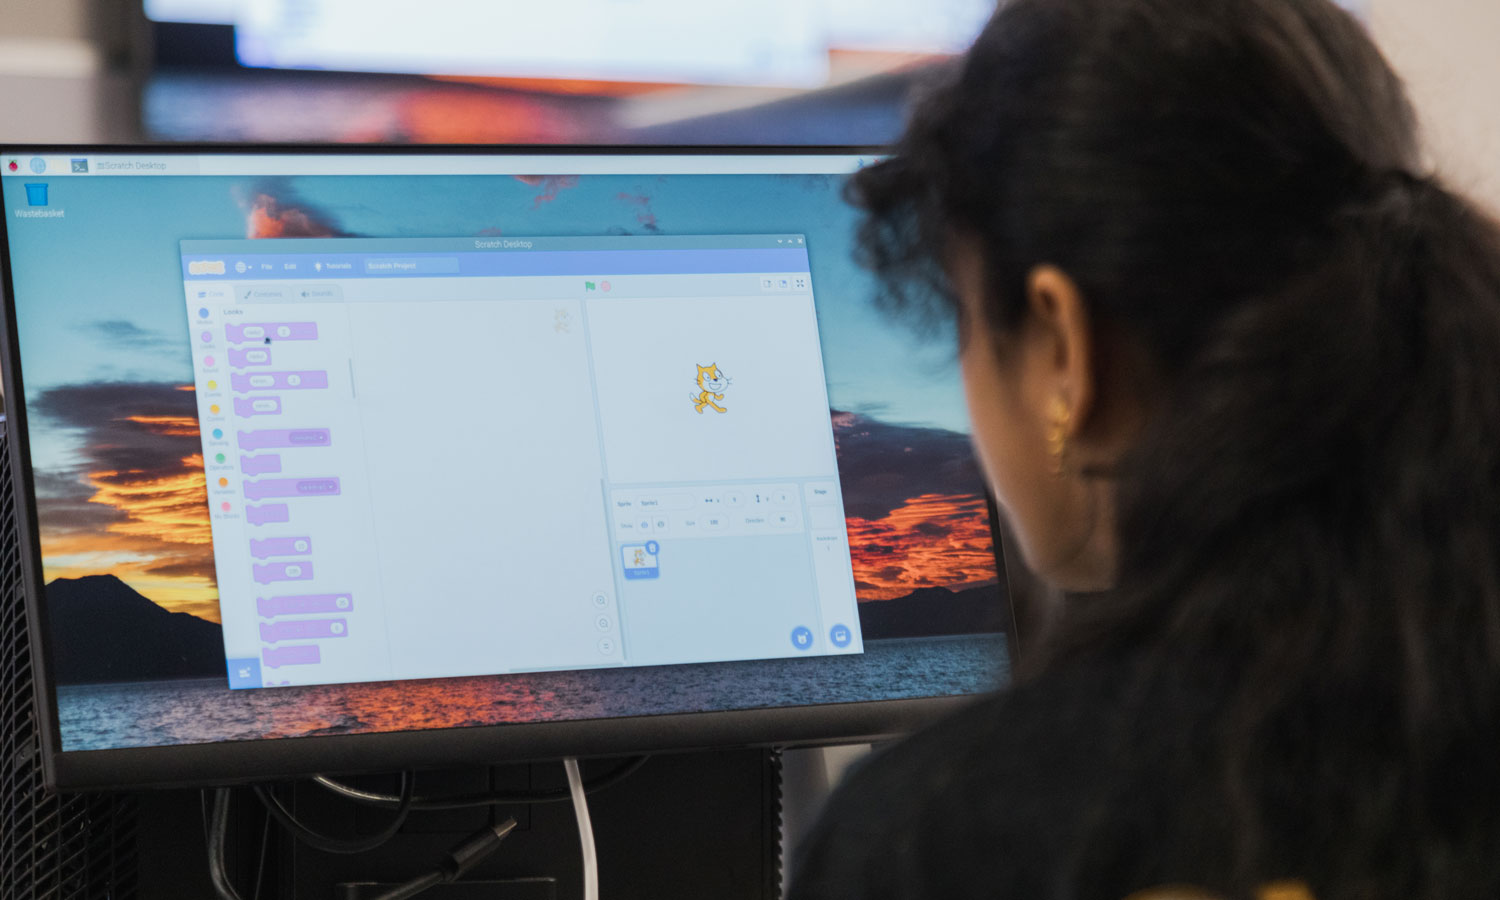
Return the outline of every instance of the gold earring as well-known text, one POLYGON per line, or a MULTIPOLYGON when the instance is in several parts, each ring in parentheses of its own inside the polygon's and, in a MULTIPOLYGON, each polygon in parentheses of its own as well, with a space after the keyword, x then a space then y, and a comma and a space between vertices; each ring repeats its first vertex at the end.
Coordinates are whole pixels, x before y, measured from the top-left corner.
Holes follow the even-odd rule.
POLYGON ((1071 420, 1071 414, 1064 400, 1060 397, 1054 397, 1049 406, 1049 415, 1051 420, 1046 439, 1051 462, 1051 474, 1059 478, 1064 472, 1064 459, 1066 452, 1066 432, 1071 420))

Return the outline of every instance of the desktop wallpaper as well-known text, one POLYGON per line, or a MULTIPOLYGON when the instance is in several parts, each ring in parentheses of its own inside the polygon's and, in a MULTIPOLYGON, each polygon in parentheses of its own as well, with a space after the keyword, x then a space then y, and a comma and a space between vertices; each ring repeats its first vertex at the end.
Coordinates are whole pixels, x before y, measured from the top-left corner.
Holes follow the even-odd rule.
MULTIPOLYGON (((851 259, 855 214, 841 199, 842 178, 827 175, 429 176, 67 178, 50 181, 48 207, 64 214, 9 221, 15 303, 51 631, 52 667, 65 750, 91 749, 976 693, 998 685, 1007 671, 995 558, 980 478, 972 458, 951 341, 922 342, 872 308, 874 283, 851 259), (227 688, 177 242, 184 238, 413 237, 751 233, 806 234, 866 651, 864 655, 235 691, 227 688)), ((6 209, 26 206, 21 179, 5 179, 6 209)))

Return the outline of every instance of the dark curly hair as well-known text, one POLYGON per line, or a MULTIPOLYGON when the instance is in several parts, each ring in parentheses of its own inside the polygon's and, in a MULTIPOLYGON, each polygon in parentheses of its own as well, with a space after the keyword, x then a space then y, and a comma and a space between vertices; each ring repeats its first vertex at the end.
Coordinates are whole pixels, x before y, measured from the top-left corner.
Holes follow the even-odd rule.
MULTIPOLYGON (((1500 890, 1500 228, 1422 167, 1415 120, 1401 84, 1356 20, 1327 0, 1018 0, 1004 4, 960 65, 923 97, 891 157, 854 178, 850 197, 867 212, 860 236, 864 262, 882 276, 888 306, 930 322, 957 313, 943 265, 957 235, 979 240, 986 268, 988 325, 1004 333, 1024 315, 1026 273, 1053 263, 1075 279, 1095 321, 1137 338, 1158 361, 1165 386, 1143 434, 1115 471, 1121 556, 1114 590, 1071 600, 1021 677, 1033 679, 1091 658, 1131 659, 1111 733, 1127 735, 1173 679, 1216 679, 1213 767, 1226 828, 1225 885, 1239 891, 1280 872, 1308 873, 1320 899, 1495 897, 1500 890)), ((1172 735, 1122 745, 1122 754, 1172 753, 1172 735)))

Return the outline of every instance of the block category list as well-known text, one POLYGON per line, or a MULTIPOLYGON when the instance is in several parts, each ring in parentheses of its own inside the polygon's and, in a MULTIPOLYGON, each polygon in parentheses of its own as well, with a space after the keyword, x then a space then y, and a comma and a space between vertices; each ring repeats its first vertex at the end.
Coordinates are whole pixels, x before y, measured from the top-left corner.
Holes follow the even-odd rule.
POLYGON ((313 308, 289 309, 280 304, 229 306, 196 303, 189 294, 189 317, 193 324, 200 417, 231 687, 252 687, 325 681, 329 673, 308 671, 326 665, 331 648, 348 640, 356 625, 357 602, 346 545, 349 536, 336 527, 340 511, 332 509, 346 493, 335 445, 338 419, 348 411, 329 375, 347 366, 347 358, 313 308))

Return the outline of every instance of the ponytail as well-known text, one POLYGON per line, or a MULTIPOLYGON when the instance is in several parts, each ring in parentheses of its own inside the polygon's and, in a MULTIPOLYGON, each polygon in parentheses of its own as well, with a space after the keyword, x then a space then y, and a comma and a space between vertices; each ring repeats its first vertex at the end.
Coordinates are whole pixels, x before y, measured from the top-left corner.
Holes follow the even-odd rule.
POLYGON ((1275 874, 1270 861, 1292 860, 1327 879, 1318 896, 1398 895, 1412 898, 1490 895, 1497 881, 1500 721, 1500 228, 1435 180, 1398 176, 1339 212, 1324 259, 1280 293, 1236 311, 1211 333, 1127 463, 1120 487, 1121 578, 1113 597, 1070 610, 1045 665, 1129 649, 1143 660, 1132 696, 1146 698, 1186 671, 1219 673, 1226 686, 1218 717, 1222 795, 1238 840, 1231 866, 1241 887, 1275 874), (1279 797, 1269 786, 1296 784, 1311 796, 1279 797))

